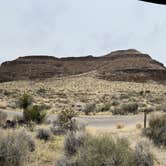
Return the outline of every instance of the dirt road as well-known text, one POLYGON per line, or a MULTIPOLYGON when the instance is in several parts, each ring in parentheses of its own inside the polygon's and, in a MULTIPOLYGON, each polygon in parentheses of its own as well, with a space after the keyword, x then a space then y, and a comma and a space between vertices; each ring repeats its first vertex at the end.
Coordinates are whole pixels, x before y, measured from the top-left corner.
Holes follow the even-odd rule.
MULTIPOLYGON (((118 124, 124 124, 126 126, 135 125, 143 122, 143 114, 137 114, 139 115, 134 115, 122 116, 118 115, 114 116, 102 116, 96 115, 98 116, 80 116, 75 119, 79 121, 77 122, 80 122, 87 125, 87 126, 99 128, 102 127, 107 128, 112 127, 118 124)), ((5 110, 0 110, 7 113, 9 117, 20 116, 22 116, 22 112, 13 111, 5 110)), ((52 121, 56 120, 57 116, 58 115, 50 115, 46 118, 51 121, 52 121)))

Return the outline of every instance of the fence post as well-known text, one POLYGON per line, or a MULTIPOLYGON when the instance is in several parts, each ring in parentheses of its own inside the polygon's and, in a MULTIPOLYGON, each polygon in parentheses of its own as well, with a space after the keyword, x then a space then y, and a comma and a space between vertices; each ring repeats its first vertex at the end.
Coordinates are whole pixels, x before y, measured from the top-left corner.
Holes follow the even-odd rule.
POLYGON ((144 114, 144 128, 148 127, 147 126, 147 111, 145 109, 144 114))

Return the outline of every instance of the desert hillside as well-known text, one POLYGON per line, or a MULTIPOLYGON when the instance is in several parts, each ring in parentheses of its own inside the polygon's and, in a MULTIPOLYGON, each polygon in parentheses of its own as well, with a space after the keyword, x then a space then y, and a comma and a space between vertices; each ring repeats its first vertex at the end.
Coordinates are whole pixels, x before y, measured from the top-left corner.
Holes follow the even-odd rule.
POLYGON ((59 58, 48 56, 30 56, 20 57, 15 60, 2 63, 0 70, 0 82, 4 82, 18 80, 25 80, 44 79, 48 78, 66 76, 84 74, 90 74, 91 76, 107 80, 115 81, 146 82, 152 82, 165 83, 166 79, 166 69, 164 65, 151 58, 148 54, 144 54, 134 49, 128 50, 122 50, 113 52, 103 56, 97 57, 90 56, 82 57, 77 57, 59 58))

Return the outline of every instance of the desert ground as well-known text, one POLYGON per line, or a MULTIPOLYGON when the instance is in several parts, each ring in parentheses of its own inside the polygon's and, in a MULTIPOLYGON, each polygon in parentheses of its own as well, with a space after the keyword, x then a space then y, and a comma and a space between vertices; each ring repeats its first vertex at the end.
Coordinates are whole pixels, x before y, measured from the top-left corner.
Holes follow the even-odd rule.
MULTIPOLYGON (((60 78, 58 79, 54 78, 43 81, 19 81, 4 83, 0 83, 0 111, 6 112, 10 120, 18 116, 22 116, 23 110, 18 107, 18 99, 25 93, 30 94, 33 98, 35 104, 45 105, 47 115, 46 122, 40 125, 35 125, 33 129, 21 126, 14 130, 24 129, 34 138, 36 145, 36 149, 30 156, 28 161, 29 165, 35 166, 44 165, 48 166, 55 165, 55 161, 63 154, 63 147, 64 135, 55 135, 47 142, 36 138, 36 131, 40 128, 44 128, 48 129, 57 118, 58 114, 65 109, 71 109, 78 113, 76 118, 75 116, 76 121, 86 126, 86 131, 92 135, 97 135, 103 133, 108 133, 111 135, 116 135, 127 138, 131 142, 131 146, 135 146, 136 143, 142 140, 146 140, 150 144, 150 148, 155 157, 155 165, 166 166, 166 148, 155 146, 153 142, 142 135, 144 116, 144 110, 148 109, 151 113, 148 114, 148 119, 153 114, 165 114, 166 104, 165 105, 166 97, 166 86, 164 85, 152 83, 141 83, 117 82, 107 81, 83 75, 73 76, 60 78), (122 109, 124 105, 131 103, 137 103, 138 107, 136 112, 120 113, 116 113, 116 110, 122 109), (84 112, 86 106, 91 103, 95 104, 95 109, 88 112, 84 112)), ((7 132, 11 133, 13 129, 7 129, 7 132)))

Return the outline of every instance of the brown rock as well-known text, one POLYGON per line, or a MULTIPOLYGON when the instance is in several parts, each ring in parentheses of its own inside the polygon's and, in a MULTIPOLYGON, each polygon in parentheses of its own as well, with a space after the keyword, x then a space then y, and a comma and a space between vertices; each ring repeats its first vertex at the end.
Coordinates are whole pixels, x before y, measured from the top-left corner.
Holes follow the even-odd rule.
POLYGON ((145 82, 154 81, 160 83, 165 83, 166 79, 166 69, 164 65, 152 59, 149 55, 145 54, 133 49, 128 50, 124 50, 116 51, 104 56, 98 57, 89 56, 85 57, 79 57, 57 58, 49 56, 32 56, 20 57, 16 60, 3 63, 0 68, 0 82, 3 82, 17 80, 42 79, 64 76, 75 75, 87 73, 92 72, 94 76, 99 78, 104 79, 115 81, 124 81, 145 82))

